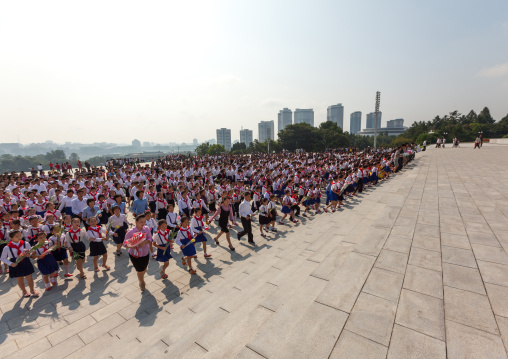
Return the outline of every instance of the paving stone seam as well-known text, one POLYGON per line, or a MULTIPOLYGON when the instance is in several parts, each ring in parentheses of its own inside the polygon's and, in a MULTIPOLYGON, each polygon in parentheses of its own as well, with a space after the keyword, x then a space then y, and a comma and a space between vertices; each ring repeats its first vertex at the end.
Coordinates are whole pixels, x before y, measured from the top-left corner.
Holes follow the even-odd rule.
MULTIPOLYGON (((475 260, 476 264, 482 283, 487 299, 489 303, 490 309, 494 318, 498 332, 501 334, 498 321, 494 312, 492 304, 491 299, 488 294, 487 289, 485 285, 486 282, 483 277, 482 273, 478 264, 478 260, 471 244, 467 230, 466 229, 466 234, 468 238, 472 253, 475 260)), ((474 206, 479 212, 500 245, 503 251, 505 250, 501 245, 495 233, 490 225, 485 219, 483 212, 479 208, 475 200, 473 198, 472 202, 474 206)), ((446 318, 446 306, 445 309, 445 339, 446 337, 446 320, 454 321, 446 318)), ((460 323, 459 324, 486 332, 486 331, 460 323)), ((462 178, 460 176, 455 177, 464 185, 462 178)), ((508 356, 508 346, 504 345, 505 352, 508 356)), ((458 208, 457 200, 455 194, 452 192, 456 203, 458 208)), ((463 214, 459 211, 462 220, 464 224, 463 214)), ((501 335, 499 335, 500 339, 504 342, 504 341, 501 335)), ((443 290, 444 288, 444 280, 443 282, 443 290)), ((495 335, 497 334, 489 333, 495 335)))

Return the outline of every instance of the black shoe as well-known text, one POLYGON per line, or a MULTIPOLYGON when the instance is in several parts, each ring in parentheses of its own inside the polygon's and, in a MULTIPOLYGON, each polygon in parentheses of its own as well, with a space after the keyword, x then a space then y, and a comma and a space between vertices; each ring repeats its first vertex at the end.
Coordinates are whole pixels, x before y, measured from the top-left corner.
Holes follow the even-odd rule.
POLYGON ((249 244, 255 245, 255 242, 252 240, 248 241, 249 244))
POLYGON ((237 235, 237 239, 240 240, 242 236, 238 234, 237 235))

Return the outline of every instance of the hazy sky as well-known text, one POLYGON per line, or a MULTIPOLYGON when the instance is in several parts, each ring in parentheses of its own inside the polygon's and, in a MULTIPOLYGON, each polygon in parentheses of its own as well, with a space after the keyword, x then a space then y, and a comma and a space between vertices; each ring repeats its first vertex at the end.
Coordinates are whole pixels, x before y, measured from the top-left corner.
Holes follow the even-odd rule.
POLYGON ((365 114, 374 110, 375 91, 380 90, 384 127, 388 119, 403 117, 408 125, 414 121, 427 120, 455 109, 465 113, 472 109, 478 112, 487 105, 497 121, 508 113, 508 4, 507 0, 353 1, 288 0, 180 1, 68 1, 1 1, 0 8, 0 142, 23 142, 105 141, 127 143, 134 139, 159 143, 214 139, 216 127, 232 128, 232 139, 238 139, 241 126, 253 130, 257 139, 257 123, 262 120, 277 120, 277 112, 284 107, 314 109, 316 125, 326 120, 326 107, 341 102, 345 108, 344 130, 349 130, 350 112, 362 111, 362 129, 365 125, 365 114))

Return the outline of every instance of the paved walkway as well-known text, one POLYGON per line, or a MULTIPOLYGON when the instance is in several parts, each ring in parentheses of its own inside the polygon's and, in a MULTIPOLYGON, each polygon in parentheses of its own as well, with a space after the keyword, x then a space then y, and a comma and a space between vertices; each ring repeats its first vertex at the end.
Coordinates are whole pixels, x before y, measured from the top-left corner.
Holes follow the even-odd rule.
POLYGON ((113 270, 90 276, 86 283, 73 278, 36 300, 21 298, 14 282, 0 277, 0 357, 81 358, 363 358, 507 358, 504 343, 508 344, 508 193, 508 146, 485 145, 481 150, 473 150, 471 146, 458 149, 429 149, 402 173, 362 195, 359 201, 351 201, 342 212, 309 218, 304 225, 286 227, 265 241, 256 233, 257 248, 242 242, 236 245, 238 253, 230 253, 223 244, 212 247, 213 260, 199 258, 198 275, 192 277, 173 261, 168 280, 160 281, 156 261, 150 262, 147 292, 140 294, 135 275, 125 256, 112 259, 113 270))

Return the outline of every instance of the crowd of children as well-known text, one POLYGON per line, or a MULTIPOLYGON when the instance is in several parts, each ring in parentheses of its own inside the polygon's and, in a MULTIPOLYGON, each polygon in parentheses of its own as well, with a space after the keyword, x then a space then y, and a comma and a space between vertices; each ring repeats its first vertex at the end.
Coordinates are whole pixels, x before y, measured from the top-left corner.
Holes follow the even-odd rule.
POLYGON ((162 157, 147 164, 126 160, 110 161, 106 167, 77 168, 72 174, 68 171, 41 175, 18 173, 0 175, 0 208, 2 223, 0 230, 0 258, 3 263, 0 273, 8 273, 11 278, 15 278, 24 296, 38 296, 32 276, 35 270, 32 261, 36 263, 48 292, 55 285, 62 265, 64 278, 74 277, 70 268, 72 261, 79 274, 79 278, 86 279, 84 265, 87 255, 92 257, 94 271, 108 270, 108 241, 114 242, 114 250, 109 253, 121 256, 125 247, 131 262, 137 273, 141 290, 145 289, 144 277, 151 258, 161 263, 160 279, 168 278, 166 271, 175 255, 175 248, 179 249, 182 264, 194 275, 193 260, 197 259, 199 242, 205 259, 210 259, 207 230, 217 221, 218 233, 214 240, 218 246, 221 235, 225 234, 229 249, 235 251, 229 231, 240 219, 243 230, 237 232, 238 239, 247 234, 249 244, 255 245, 252 232, 252 222, 257 220, 261 237, 277 231, 276 227, 299 223, 297 217, 338 211, 347 199, 389 177, 390 173, 414 158, 414 149, 408 145, 392 150, 365 151, 361 152, 343 149, 319 153, 291 153, 213 156, 199 157, 170 156, 162 157))

